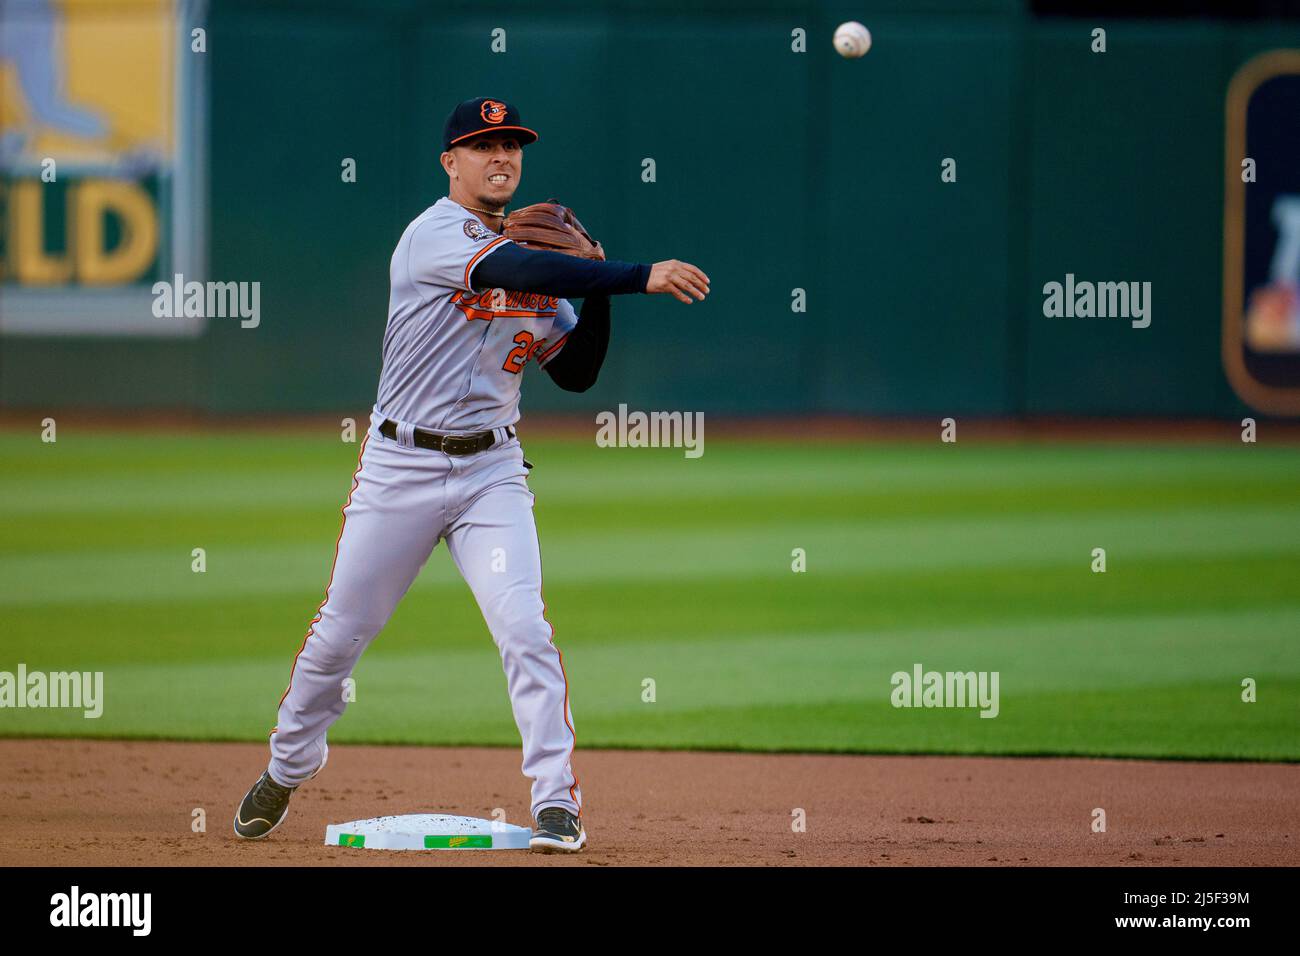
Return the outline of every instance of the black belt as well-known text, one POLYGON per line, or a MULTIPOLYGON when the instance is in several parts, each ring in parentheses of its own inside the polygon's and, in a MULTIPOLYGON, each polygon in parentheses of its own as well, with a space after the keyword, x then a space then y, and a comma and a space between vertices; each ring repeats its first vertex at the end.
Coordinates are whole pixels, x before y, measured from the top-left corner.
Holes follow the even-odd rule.
MULTIPOLYGON (((496 442, 495 431, 488 431, 467 435, 444 436, 418 429, 413 430, 413 444, 418 447, 441 452, 450 455, 467 455, 474 454, 492 447, 496 442)), ((379 431, 385 438, 397 440, 397 423, 391 420, 386 420, 379 426, 379 431)), ((512 439, 516 436, 513 426, 507 426, 506 431, 512 439)))

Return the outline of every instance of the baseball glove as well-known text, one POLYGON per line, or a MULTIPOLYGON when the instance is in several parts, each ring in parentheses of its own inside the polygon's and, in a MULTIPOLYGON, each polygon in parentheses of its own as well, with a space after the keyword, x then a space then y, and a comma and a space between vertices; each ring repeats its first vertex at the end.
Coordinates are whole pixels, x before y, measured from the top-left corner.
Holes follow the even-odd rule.
POLYGON ((512 212, 503 221, 503 234, 525 248, 552 251, 588 259, 605 260, 605 255, 601 244, 592 238, 571 210, 552 199, 547 202, 531 205, 512 212))

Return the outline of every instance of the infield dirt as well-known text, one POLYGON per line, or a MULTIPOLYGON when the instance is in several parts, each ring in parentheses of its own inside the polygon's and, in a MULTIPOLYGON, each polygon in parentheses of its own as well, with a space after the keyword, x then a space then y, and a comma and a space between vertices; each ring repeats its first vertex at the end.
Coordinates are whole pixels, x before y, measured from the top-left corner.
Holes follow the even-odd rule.
POLYGON ((930 865, 1243 866, 1300 864, 1300 765, 1086 759, 764 754, 579 750, 575 762, 583 790, 590 848, 571 858, 518 852, 393 852, 325 847, 325 825, 386 814, 445 812, 490 818, 498 807, 512 824, 528 822, 527 786, 516 749, 334 746, 326 771, 295 794, 286 823, 264 842, 235 839, 230 826, 236 804, 267 763, 267 747, 255 744, 0 739, 0 864, 74 866, 187 865, 248 866, 283 865, 930 865), (1096 808, 1105 810, 1106 832, 1092 831, 1096 808), (202 811, 206 832, 193 832, 194 811, 202 811), (801 809, 806 831, 795 830, 801 809))

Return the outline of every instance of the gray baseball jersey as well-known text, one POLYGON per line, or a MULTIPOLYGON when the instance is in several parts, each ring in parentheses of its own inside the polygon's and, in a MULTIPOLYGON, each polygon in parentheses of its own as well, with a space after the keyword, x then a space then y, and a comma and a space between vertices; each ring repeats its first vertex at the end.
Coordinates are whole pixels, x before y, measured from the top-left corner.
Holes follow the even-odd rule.
POLYGON ((576 325, 576 313, 568 301, 551 296, 494 289, 474 290, 473 269, 487 256, 510 240, 488 230, 472 212, 444 196, 408 225, 389 263, 391 288, 388 321, 383 344, 383 365, 375 410, 379 416, 437 432, 478 432, 513 424, 518 420, 520 381, 525 364, 534 358, 542 368, 562 347, 568 332, 576 325))

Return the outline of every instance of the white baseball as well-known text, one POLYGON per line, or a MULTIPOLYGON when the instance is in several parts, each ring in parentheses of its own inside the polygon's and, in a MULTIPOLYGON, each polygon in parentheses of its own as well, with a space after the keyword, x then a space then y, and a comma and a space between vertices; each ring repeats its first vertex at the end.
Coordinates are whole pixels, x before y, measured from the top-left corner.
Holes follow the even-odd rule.
POLYGON ((870 48, 872 40, 869 30, 862 24, 856 21, 850 21, 842 24, 834 31, 833 44, 836 50, 844 58, 857 58, 866 54, 870 48))

